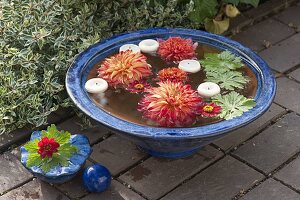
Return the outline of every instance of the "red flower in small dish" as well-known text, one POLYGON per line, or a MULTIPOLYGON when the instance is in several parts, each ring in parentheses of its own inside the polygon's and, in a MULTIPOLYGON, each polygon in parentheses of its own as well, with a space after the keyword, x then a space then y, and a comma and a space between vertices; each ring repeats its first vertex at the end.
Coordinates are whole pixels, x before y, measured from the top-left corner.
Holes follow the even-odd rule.
POLYGON ((147 93, 143 97, 138 104, 138 110, 143 113, 143 117, 152 121, 163 127, 180 127, 189 126, 195 123, 196 119, 197 113, 195 112, 199 106, 202 102, 202 99, 198 95, 197 91, 192 89, 191 85, 185 85, 180 82, 172 82, 168 80, 166 81, 158 83, 159 87, 152 87, 144 91, 147 93))
POLYGON ((132 93, 140 93, 144 92, 144 90, 149 88, 152 86, 144 80, 140 80, 138 81, 134 81, 128 85, 129 86, 125 89, 132 93))
POLYGON ((41 155, 42 158, 49 157, 49 158, 53 156, 53 153, 57 152, 59 147, 60 147, 60 144, 54 140, 54 138, 43 137, 38 143, 38 146, 39 148, 37 153, 41 155))
POLYGON ((220 113, 222 109, 221 106, 219 106, 214 103, 211 103, 207 104, 206 103, 202 104, 199 108, 199 114, 203 117, 215 117, 220 113))
POLYGON ((159 40, 159 42, 158 55, 163 59, 168 62, 173 62, 178 63, 182 60, 187 59, 196 59, 196 55, 197 55, 195 51, 198 45, 198 43, 193 43, 191 39, 186 39, 179 37, 170 37, 169 39, 165 40, 159 40))
POLYGON ((161 81, 165 81, 168 80, 174 82, 183 82, 183 83, 187 81, 188 80, 188 76, 186 72, 180 69, 175 67, 170 67, 172 68, 166 68, 159 71, 157 76, 157 80, 161 81))

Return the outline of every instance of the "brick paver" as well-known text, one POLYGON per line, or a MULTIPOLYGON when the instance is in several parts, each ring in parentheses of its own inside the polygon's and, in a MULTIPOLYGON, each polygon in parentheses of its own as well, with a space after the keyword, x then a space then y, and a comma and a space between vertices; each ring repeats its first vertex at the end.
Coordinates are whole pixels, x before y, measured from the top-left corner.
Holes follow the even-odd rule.
POLYGON ((300 178, 299 180, 300 174, 300 157, 299 157, 293 161, 286 166, 273 176, 281 180, 285 183, 292 186, 293 187, 300 191, 300 178))
POLYGON ((300 33, 298 33, 291 37, 259 53, 260 56, 268 63, 270 67, 280 72, 284 72, 299 64, 300 64, 300 56, 299 52, 300 40, 300 33), (283 52, 285 52, 284 56, 283 52))
POLYGON ((98 145, 93 146, 93 152, 91 156, 92 159, 97 162, 107 167, 113 175, 115 175, 126 169, 140 160, 148 156, 139 150, 138 150, 136 146, 127 140, 118 136, 112 136, 101 142, 97 144, 98 145))
POLYGON ((245 160, 266 173, 268 173, 275 169, 300 150, 300 144, 299 146, 300 136, 299 132, 300 130, 300 117, 294 113, 290 113, 269 128, 258 135, 235 151, 234 154, 245 160))
POLYGON ((80 120, 76 117, 72 117, 74 118, 69 119, 58 125, 58 129, 60 129, 68 131, 72 134, 82 134, 86 135, 89 139, 91 144, 93 144, 103 137, 109 133, 108 129, 107 129, 101 125, 97 125, 97 126, 93 128, 83 129, 82 128, 79 124, 78 120, 80 120))
MULTIPOLYGON (((70 181, 67 182, 62 184, 54 184, 54 186, 64 193, 68 195, 71 198, 79 198, 85 196, 88 192, 83 185, 82 179, 83 169, 76 175, 76 177, 70 181)), ((84 167, 85 168, 93 164, 89 161, 87 161, 84 167)))
POLYGON ((299 102, 300 96, 300 84, 296 82, 285 77, 281 77, 277 79, 277 87, 276 96, 274 101, 287 108, 296 112, 300 113, 300 106, 299 102))
POLYGON ((268 111, 256 120, 253 122, 247 125, 246 126, 234 131, 218 140, 214 142, 212 142, 221 148, 225 151, 227 151, 238 145, 249 138, 268 125, 272 119, 276 118, 286 112, 285 111, 282 107, 281 107, 275 104, 272 104, 272 105, 268 111))
POLYGON ((243 200, 300 200, 300 195, 287 187, 278 182, 271 178, 270 178, 252 190, 240 199, 243 200))
POLYGON ((286 24, 293 24, 295 26, 300 26, 300 6, 298 5, 294 6, 293 6, 289 8, 288 8, 279 14, 275 16, 275 18, 281 21, 286 24))
POLYGON ((127 187, 118 182, 114 180, 113 180, 110 188, 106 191, 102 193, 95 193, 88 195, 84 198, 81 200, 145 200, 145 199, 141 197, 141 196, 127 188, 127 187))
POLYGON ((48 184, 38 180, 34 180, 28 183, 27 183, 21 187, 18 188, 9 192, 2 196, 0 196, 0 200, 66 200, 70 199, 68 198, 57 190, 48 184))
POLYGON ((142 163, 124 174, 119 178, 130 185, 138 191, 142 193, 150 199, 156 199, 163 195, 175 187, 187 178, 222 156, 222 153, 215 149, 209 146, 207 146, 198 152, 198 153, 191 157, 180 159, 169 159, 151 158, 142 163))
POLYGON ((26 169, 25 169, 17 158, 11 154, 7 153, 0 155, 0 194, 8 190, 18 186, 18 185, 23 183, 33 177, 32 176, 26 169))
POLYGON ((164 197, 162 200, 181 200, 185 199, 190 200, 229 200, 241 191, 243 191, 247 189, 262 179, 263 179, 263 175, 251 168, 237 160, 229 156, 227 156, 212 166, 208 168, 192 179, 164 197))
POLYGON ((265 48, 267 47, 265 46, 271 45, 283 39, 288 37, 295 33, 294 29, 291 28, 273 19, 268 19, 248 28, 244 31, 238 34, 233 36, 232 39, 236 40, 255 51, 259 51, 265 48))
POLYGON ((290 73, 289 75, 296 80, 300 82, 300 68, 299 68, 295 70, 290 73))

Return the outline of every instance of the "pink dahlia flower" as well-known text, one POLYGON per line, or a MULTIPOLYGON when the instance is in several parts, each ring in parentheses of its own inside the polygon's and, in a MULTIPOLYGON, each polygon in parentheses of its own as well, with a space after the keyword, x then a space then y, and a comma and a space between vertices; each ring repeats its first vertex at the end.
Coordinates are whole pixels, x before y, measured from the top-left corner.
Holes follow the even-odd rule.
POLYGON ((222 109, 221 106, 219 106, 214 103, 211 103, 207 104, 203 104, 199 107, 198 111, 201 116, 204 117, 215 117, 220 113, 222 109))
POLYGON ((174 82, 186 82, 188 80, 188 76, 187 73, 180 69, 175 67, 170 67, 172 68, 167 68, 163 69, 158 72, 157 79, 162 82, 162 81, 166 81, 168 80, 174 82))
POLYGON ((160 40, 159 42, 158 55, 163 59, 168 62, 173 62, 178 63, 182 60, 187 59, 196 59, 196 55, 197 55, 195 51, 198 45, 198 43, 193 43, 191 39, 186 39, 179 37, 170 37, 170 38, 164 41, 165 40, 160 40))
POLYGON ((149 76, 152 75, 151 66, 147 64, 146 59, 147 59, 143 54, 139 53, 134 53, 130 50, 126 50, 128 51, 121 52, 117 54, 105 59, 98 70, 98 76, 106 80, 110 86, 114 87, 127 85, 134 81, 137 81, 149 76))
POLYGON ((176 82, 166 81, 164 82, 159 82, 157 87, 153 87, 144 91, 147 93, 140 101, 138 105, 138 110, 142 112, 144 117, 151 120, 161 126, 166 127, 178 127, 189 126, 195 123, 196 119, 196 115, 195 111, 198 109, 200 104, 201 104, 202 100, 198 95, 196 91, 191 88, 191 85, 185 85, 180 82, 176 82))

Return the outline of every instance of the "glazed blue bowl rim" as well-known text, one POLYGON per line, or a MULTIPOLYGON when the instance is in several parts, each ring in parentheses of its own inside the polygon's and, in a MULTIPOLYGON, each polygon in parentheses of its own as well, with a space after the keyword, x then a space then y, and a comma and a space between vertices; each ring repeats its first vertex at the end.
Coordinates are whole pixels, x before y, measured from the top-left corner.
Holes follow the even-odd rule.
POLYGON ((66 75, 66 88, 70 97, 77 107, 90 117, 108 127, 116 131, 135 136, 159 139, 182 138, 199 138, 215 136, 234 130, 247 124, 253 121, 263 114, 271 105, 275 95, 276 87, 276 82, 269 67, 266 62, 250 49, 237 42, 225 37, 218 35, 198 30, 177 28, 153 28, 120 34, 99 42, 91 46, 77 56, 69 68, 66 75), (92 102, 84 88, 83 71, 85 64, 91 60, 98 52, 118 44, 125 40, 148 36, 154 38, 156 34, 160 34, 175 35, 189 37, 200 37, 212 42, 207 43, 217 47, 228 49, 250 60, 250 65, 257 70, 251 70, 262 80, 262 84, 258 85, 257 92, 255 98, 256 102, 256 106, 252 109, 246 112, 241 116, 230 120, 226 120, 216 123, 199 127, 177 128, 151 127, 132 123, 116 117, 108 113, 97 106, 92 102))

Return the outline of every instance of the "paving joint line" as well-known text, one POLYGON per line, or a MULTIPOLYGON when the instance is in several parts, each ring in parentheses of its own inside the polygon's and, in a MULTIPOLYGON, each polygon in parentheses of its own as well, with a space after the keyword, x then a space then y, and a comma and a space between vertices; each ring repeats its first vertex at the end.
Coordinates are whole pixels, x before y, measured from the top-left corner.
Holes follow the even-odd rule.
POLYGON ((196 172, 192 175, 188 177, 169 191, 165 192, 166 193, 159 197, 156 199, 159 200, 175 190, 182 185, 185 184, 196 176, 200 174, 202 172, 216 163, 222 159, 226 157, 226 154, 223 154, 221 157, 215 160, 209 164, 205 167, 201 169, 197 172, 196 172))
POLYGON ((4 191, 5 192, 0 193, 0 197, 13 190, 17 189, 30 182, 34 180, 35 177, 32 177, 16 185, 9 189, 4 191))
POLYGON ((130 190, 144 198, 146 200, 150 200, 149 198, 142 193, 137 190, 129 184, 124 181, 120 180, 122 179, 117 178, 113 179, 117 181, 120 183, 130 190))
POLYGON ((300 190, 298 190, 292 186, 277 178, 273 176, 271 176, 273 179, 279 182, 283 185, 287 187, 297 193, 300 194, 300 190))

